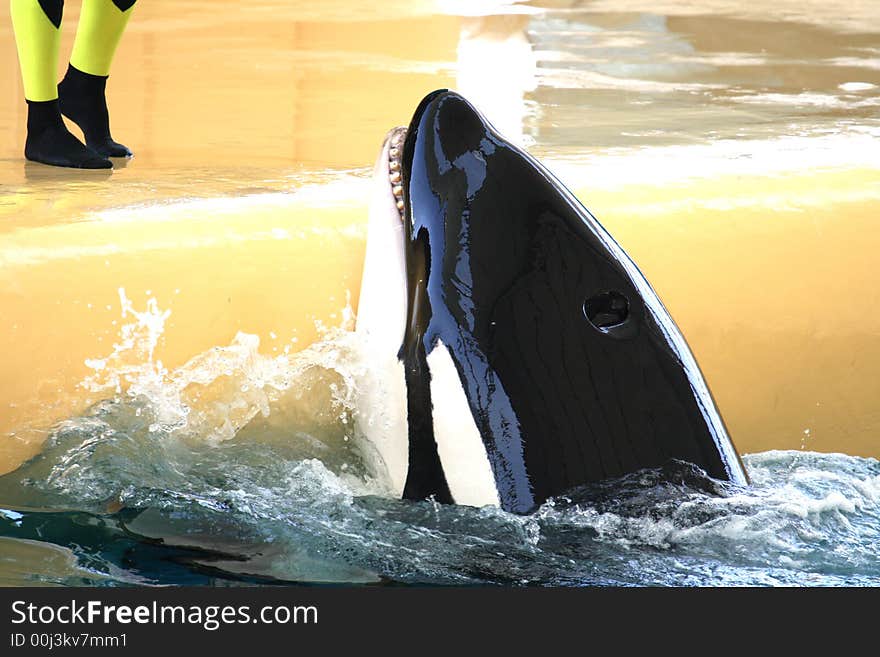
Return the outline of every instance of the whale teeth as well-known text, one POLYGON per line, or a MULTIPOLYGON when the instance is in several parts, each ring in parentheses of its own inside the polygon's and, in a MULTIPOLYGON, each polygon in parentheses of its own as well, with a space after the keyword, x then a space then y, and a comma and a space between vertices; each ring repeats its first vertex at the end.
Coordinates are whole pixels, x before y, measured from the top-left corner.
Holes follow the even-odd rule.
POLYGON ((406 134, 406 130, 402 128, 398 128, 393 133, 390 140, 388 155, 389 159, 388 165, 389 173, 389 180, 392 187, 392 191, 398 211, 402 220, 404 219, 405 205, 402 182, 401 151, 401 146, 406 134))

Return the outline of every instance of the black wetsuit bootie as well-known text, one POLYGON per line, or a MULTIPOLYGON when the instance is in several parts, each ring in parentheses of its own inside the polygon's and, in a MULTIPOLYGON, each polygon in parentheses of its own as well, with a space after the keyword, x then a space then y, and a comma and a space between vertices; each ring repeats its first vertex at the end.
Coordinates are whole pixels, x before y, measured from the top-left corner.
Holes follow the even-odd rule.
POLYGON ((105 157, 132 157, 132 152, 127 147, 114 141, 111 136, 109 125, 109 115, 106 103, 105 90, 108 77, 89 74, 69 65, 65 76, 58 86, 61 113, 80 127, 84 133, 86 145, 105 157))
POLYGON ((64 124, 59 108, 58 99, 48 101, 27 101, 28 107, 27 134, 25 149, 25 157, 29 160, 55 166, 88 169, 112 169, 112 162, 85 145, 70 132, 64 124))

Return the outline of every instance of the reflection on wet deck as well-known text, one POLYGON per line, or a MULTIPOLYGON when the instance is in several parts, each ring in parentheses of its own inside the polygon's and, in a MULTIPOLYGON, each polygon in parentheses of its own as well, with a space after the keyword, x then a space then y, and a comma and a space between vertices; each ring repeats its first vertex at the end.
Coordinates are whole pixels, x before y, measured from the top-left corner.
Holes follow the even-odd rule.
MULTIPOLYGON (((505 133, 546 160, 618 238, 662 295, 698 357, 739 448, 746 453, 780 446, 879 456, 880 314, 873 264, 880 240, 871 225, 880 207, 880 120, 880 10, 874 2, 849 2, 845 16, 823 2, 689 3, 551 1, 466 3, 445 1, 391 2, 368 8, 348 0, 321 3, 256 1, 238 5, 157 0, 139 5, 119 52, 109 87, 114 132, 137 151, 136 159, 109 174, 73 172, 25 164, 21 156, 26 118, 10 24, 0 21, 0 175, 0 472, 36 450, 48 426, 87 404, 88 392, 77 385, 90 371, 84 361, 108 355, 122 323, 119 288, 141 309, 150 297, 172 312, 155 356, 171 368, 243 331, 259 335, 266 353, 299 348, 315 336, 315 321, 337 323, 348 291, 356 294, 363 250, 367 171, 387 128, 406 122, 419 99, 432 88, 454 87, 473 99, 505 133)), ((69 52, 79 3, 67 3, 63 52, 69 52)))

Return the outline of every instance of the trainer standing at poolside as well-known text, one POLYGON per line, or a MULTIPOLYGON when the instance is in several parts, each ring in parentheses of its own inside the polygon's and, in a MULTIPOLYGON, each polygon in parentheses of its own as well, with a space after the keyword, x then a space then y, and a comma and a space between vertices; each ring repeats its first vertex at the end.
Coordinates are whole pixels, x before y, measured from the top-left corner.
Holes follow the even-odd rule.
POLYGON ((111 62, 136 0, 83 0, 80 19, 68 69, 63 80, 57 84, 57 69, 63 8, 63 0, 10 0, 12 19, 28 111, 25 157, 30 160, 56 166, 93 169, 113 168, 108 157, 130 157, 133 153, 126 147, 111 138, 105 92, 111 62), (78 125, 84 133, 85 145, 68 130, 62 120, 62 114, 78 125))

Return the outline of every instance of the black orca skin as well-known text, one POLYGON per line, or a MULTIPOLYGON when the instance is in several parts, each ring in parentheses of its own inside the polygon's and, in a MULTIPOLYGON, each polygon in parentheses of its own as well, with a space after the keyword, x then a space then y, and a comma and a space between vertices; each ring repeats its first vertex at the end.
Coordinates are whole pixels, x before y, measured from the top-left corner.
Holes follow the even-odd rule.
POLYGON ((618 477, 641 469, 664 466, 671 458, 693 463, 714 478, 746 485, 748 478, 699 369, 678 328, 637 267, 597 221, 554 176, 530 156, 505 140, 462 96, 444 89, 429 94, 417 109, 408 130, 402 154, 408 288, 408 322, 401 356, 405 366, 408 395, 410 463, 404 498, 451 501, 432 435, 430 377, 425 357, 441 342, 448 348, 488 456, 502 508, 515 513, 529 513, 547 499, 583 484, 618 477))

